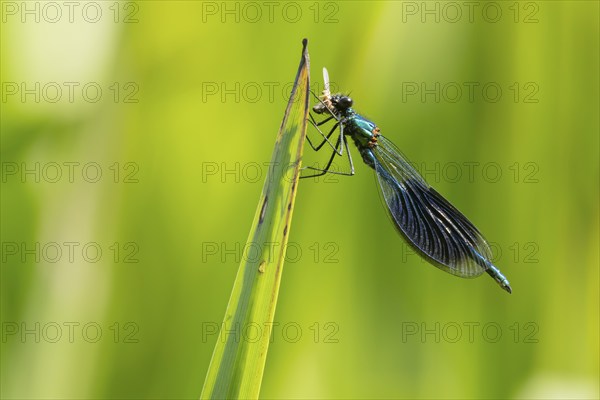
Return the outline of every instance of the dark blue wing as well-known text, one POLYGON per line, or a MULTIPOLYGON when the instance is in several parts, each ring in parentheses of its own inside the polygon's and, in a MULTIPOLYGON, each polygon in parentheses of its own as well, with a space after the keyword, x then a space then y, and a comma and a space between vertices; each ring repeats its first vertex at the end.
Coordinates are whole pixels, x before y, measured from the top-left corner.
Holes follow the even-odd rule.
POLYGON ((507 280, 491 263, 491 249, 483 236, 471 222, 427 183, 409 163, 395 145, 383 136, 379 136, 377 146, 372 149, 374 165, 383 197, 393 221, 400 232, 412 247, 436 266, 445 271, 461 277, 476 277, 487 271, 506 291, 511 291, 507 280))

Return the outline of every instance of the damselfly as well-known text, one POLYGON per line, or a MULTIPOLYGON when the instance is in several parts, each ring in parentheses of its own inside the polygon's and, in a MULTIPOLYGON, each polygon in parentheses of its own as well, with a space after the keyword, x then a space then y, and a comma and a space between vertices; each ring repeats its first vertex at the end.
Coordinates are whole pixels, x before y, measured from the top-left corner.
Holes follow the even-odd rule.
POLYGON ((317 171, 301 178, 318 176, 328 173, 354 175, 354 168, 346 136, 352 138, 364 162, 375 170, 381 192, 392 220, 400 233, 409 245, 413 248, 425 259, 437 267, 453 275, 468 278, 475 277, 487 272, 506 292, 512 292, 509 282, 490 260, 492 255, 490 247, 483 236, 473 224, 425 181, 395 145, 381 134, 376 124, 356 113, 352 107, 353 101, 349 96, 341 94, 331 94, 328 72, 323 68, 324 88, 318 104, 313 107, 314 113, 329 115, 318 123, 310 113, 310 121, 325 140, 315 146, 307 136, 310 146, 317 152, 326 142, 333 150, 330 158, 323 169, 308 166, 304 168, 317 171), (345 149, 350 167, 350 172, 330 171, 334 157, 343 155, 345 149), (332 120, 336 121, 326 136, 319 127, 332 120), (335 144, 329 140, 338 129, 339 135, 335 144))

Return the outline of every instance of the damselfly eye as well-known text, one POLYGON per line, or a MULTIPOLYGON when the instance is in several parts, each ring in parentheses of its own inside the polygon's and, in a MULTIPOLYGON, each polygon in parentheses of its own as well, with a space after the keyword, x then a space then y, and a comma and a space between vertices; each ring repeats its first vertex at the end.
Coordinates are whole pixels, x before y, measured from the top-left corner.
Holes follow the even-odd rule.
POLYGON ((337 103, 337 105, 341 108, 346 109, 352 106, 353 102, 353 101, 350 97, 346 96, 341 96, 343 97, 340 97, 337 103))

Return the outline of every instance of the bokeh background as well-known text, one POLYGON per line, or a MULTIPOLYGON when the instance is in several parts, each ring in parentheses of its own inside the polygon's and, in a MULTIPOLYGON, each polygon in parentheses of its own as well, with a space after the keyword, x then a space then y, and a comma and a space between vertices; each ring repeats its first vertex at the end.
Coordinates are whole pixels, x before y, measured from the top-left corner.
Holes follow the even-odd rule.
MULTIPOLYGON (((599 398, 599 207, 599 5, 595 1, 473 2, 198 2, 3 2, 1 35, 2 287, 1 396, 8 399, 57 398, 198 398, 238 266, 257 203, 288 94, 298 66, 303 36, 309 38, 313 91, 322 91, 321 67, 328 67, 334 89, 351 92, 357 110, 376 122, 437 188, 477 225, 493 245, 496 262, 509 279, 515 292, 508 296, 487 275, 473 280, 459 279, 431 267, 407 249, 386 216, 373 175, 354 150, 357 176, 308 179, 300 183, 261 398, 599 398)), ((323 163, 328 155, 305 150, 306 163, 323 163)), ((240 341, 252 339, 240 328, 240 341)))

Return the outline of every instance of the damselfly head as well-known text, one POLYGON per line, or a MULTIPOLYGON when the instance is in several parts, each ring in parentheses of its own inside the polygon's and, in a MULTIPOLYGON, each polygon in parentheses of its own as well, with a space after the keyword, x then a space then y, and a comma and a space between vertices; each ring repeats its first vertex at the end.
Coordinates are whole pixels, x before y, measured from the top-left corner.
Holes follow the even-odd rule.
POLYGON ((327 111, 336 116, 339 116, 341 112, 343 114, 347 110, 353 106, 353 100, 349 96, 341 94, 336 94, 331 96, 327 99, 320 98, 321 101, 313 107, 313 111, 318 114, 326 113, 327 111))
POLYGON ((340 94, 335 95, 331 97, 331 102, 332 104, 337 110, 344 111, 353 106, 353 100, 348 96, 340 94))

